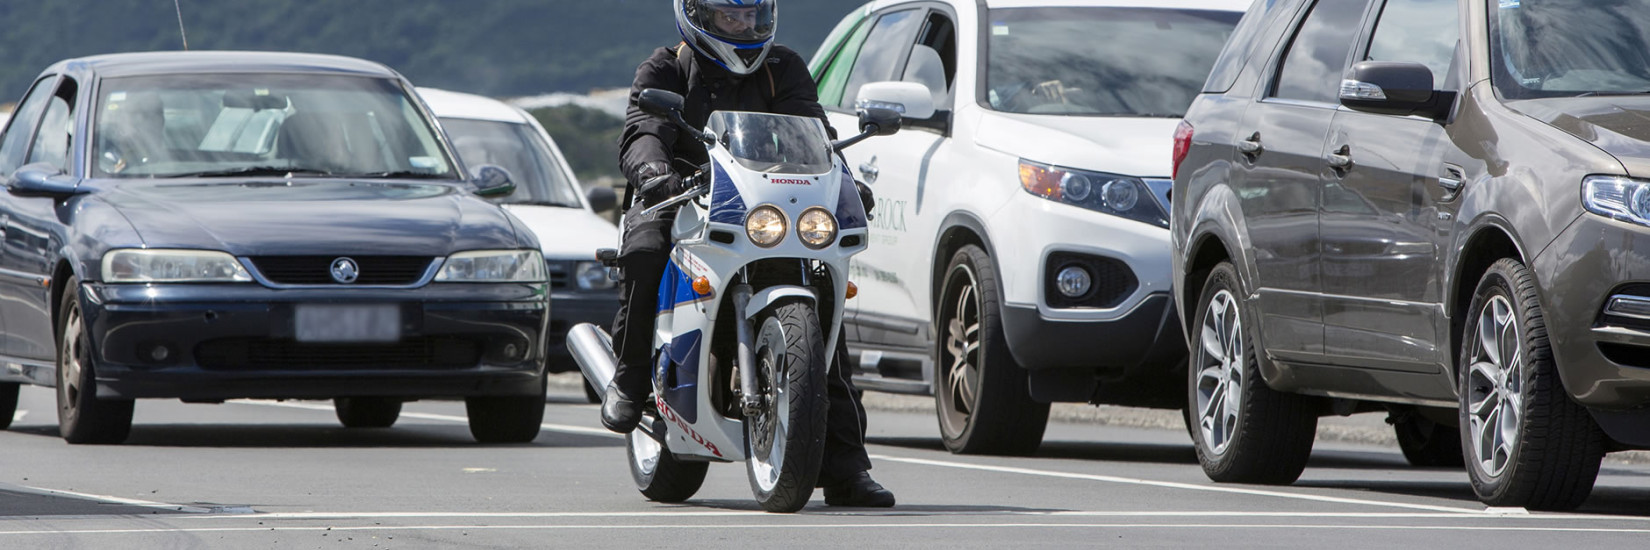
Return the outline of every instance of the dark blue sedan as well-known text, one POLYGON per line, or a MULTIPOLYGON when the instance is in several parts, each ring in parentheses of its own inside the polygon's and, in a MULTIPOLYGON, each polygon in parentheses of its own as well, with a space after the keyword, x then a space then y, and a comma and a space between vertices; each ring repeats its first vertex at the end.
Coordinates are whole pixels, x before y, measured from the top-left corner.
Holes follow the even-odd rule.
POLYGON ((429 397, 465 397, 472 435, 482 442, 521 442, 537 437, 544 407, 548 283, 537 239, 507 212, 477 196, 511 193, 508 175, 494 167, 478 167, 471 179, 407 81, 383 65, 337 56, 239 52, 163 52, 99 56, 62 61, 46 69, 23 98, 0 138, 0 171, 9 191, 0 195, 0 422, 10 423, 20 382, 56 387, 61 435, 71 443, 119 443, 130 433, 134 398, 170 398, 209 403, 235 398, 332 399, 345 427, 387 427, 397 420, 403 401, 429 397))

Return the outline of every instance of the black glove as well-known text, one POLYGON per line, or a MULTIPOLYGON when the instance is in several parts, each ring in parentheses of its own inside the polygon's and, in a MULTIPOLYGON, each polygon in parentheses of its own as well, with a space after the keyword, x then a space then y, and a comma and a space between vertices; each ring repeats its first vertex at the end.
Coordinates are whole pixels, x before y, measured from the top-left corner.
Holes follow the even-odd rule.
POLYGON ((668 163, 659 161, 645 163, 637 170, 635 180, 637 196, 644 206, 651 206, 682 191, 682 183, 680 177, 673 171, 669 169, 668 163))
POLYGON ((865 211, 867 220, 874 219, 873 211, 876 203, 873 191, 870 186, 856 180, 856 184, 859 196, 865 211))

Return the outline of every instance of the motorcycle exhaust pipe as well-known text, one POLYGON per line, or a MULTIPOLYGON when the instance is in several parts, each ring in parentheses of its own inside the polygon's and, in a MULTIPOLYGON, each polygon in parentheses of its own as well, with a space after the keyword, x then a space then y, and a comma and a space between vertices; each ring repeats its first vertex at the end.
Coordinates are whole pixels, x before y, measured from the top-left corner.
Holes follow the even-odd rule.
POLYGON ((617 360, 612 348, 612 338, 602 329, 590 323, 580 323, 573 326, 567 333, 566 342, 570 352, 586 380, 599 392, 604 391, 615 375, 617 360))

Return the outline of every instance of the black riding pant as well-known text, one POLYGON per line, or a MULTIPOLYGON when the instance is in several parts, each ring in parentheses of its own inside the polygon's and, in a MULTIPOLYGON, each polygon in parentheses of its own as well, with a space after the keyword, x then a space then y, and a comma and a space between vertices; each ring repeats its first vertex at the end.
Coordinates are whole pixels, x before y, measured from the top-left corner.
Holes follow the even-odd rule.
MULTIPOLYGON (((619 391, 628 397, 641 399, 651 394, 651 367, 653 339, 653 320, 657 312, 658 288, 669 259, 670 232, 674 212, 662 212, 652 217, 640 217, 641 207, 633 207, 625 217, 625 235, 618 260, 622 275, 622 303, 612 326, 613 345, 619 361, 614 379, 619 391)), ((863 443, 867 427, 865 411, 851 380, 851 369, 847 365, 846 341, 839 337, 835 355, 827 374, 828 413, 824 457, 818 482, 820 486, 836 484, 872 467, 863 443)))

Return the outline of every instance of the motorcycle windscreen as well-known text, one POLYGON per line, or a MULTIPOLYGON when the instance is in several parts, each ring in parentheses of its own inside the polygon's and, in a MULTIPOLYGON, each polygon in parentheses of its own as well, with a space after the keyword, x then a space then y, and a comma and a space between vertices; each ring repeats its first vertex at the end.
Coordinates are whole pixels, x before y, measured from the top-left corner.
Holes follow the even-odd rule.
POLYGON ((718 111, 710 117, 708 128, 742 167, 764 173, 813 175, 827 173, 832 169, 830 142, 822 121, 816 118, 762 113, 731 111, 718 111))

